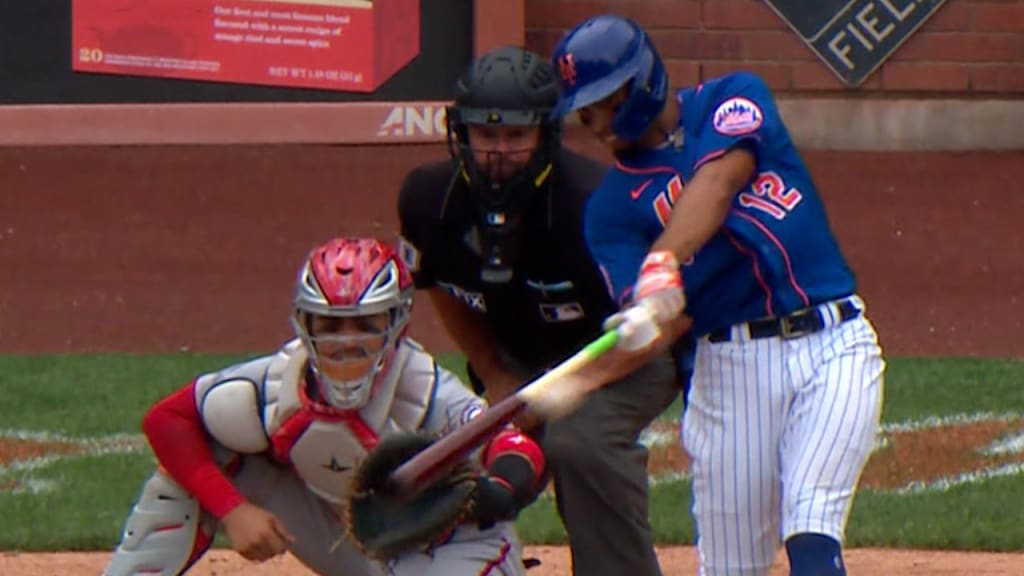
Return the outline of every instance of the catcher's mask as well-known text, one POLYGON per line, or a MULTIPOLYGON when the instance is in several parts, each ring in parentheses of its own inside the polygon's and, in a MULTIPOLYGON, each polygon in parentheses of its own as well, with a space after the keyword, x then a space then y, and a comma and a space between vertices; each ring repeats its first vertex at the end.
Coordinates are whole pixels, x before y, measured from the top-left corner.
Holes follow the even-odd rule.
POLYGON ((322 399, 335 408, 346 410, 360 409, 369 401, 377 378, 384 373, 407 326, 412 306, 413 282, 405 266, 390 247, 374 239, 364 238, 337 238, 312 251, 301 271, 294 296, 292 325, 308 350, 310 367, 316 379, 322 399))
POLYGON ((476 227, 483 260, 482 279, 487 282, 502 283, 509 281, 518 253, 518 233, 523 214, 536 196, 536 191, 546 184, 554 154, 560 144, 560 123, 552 118, 550 113, 558 98, 558 87, 549 64, 537 54, 515 47, 503 47, 490 52, 474 62, 456 83, 454 103, 447 108, 447 137, 450 155, 459 163, 462 176, 468 185, 476 218, 476 227))

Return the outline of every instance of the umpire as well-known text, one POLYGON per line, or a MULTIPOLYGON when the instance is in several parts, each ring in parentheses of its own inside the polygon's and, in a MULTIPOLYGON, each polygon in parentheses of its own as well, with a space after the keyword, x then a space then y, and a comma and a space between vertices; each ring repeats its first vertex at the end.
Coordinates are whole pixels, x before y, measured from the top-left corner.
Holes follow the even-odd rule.
MULTIPOLYGON (((447 109, 449 160, 424 164, 407 173, 397 202, 401 225, 400 252, 413 271, 417 288, 427 291, 445 327, 468 360, 467 370, 475 390, 485 393, 492 404, 514 393, 516 389, 601 334, 603 320, 618 310, 583 240, 582 213, 587 197, 605 175, 605 165, 562 147, 560 125, 547 115, 558 97, 558 88, 546 58, 520 48, 504 47, 490 52, 473 63, 456 84, 454 103, 447 109)), ((590 576, 660 576, 648 518, 647 449, 637 441, 641 432, 672 403, 690 377, 687 368, 677 368, 667 353, 594 394, 573 415, 533 430, 542 440, 554 482, 558 509, 570 538, 574 574, 590 576)))

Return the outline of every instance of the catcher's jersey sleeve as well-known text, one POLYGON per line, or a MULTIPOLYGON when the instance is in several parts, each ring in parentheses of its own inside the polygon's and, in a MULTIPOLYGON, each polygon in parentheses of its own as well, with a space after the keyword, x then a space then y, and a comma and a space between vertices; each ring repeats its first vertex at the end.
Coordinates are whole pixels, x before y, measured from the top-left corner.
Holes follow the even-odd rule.
POLYGON ((210 445, 211 438, 234 453, 262 453, 268 448, 269 442, 263 426, 265 402, 261 388, 249 373, 263 374, 270 357, 262 357, 218 371, 201 375, 192 382, 154 405, 144 419, 143 428, 157 458, 170 475, 199 502, 201 506, 215 516, 221 518, 245 500, 218 465, 210 445))
POLYGON ((191 383, 157 402, 147 413, 143 420, 143 430, 158 461, 174 480, 197 499, 202 508, 220 519, 243 502, 244 498, 218 466, 208 440, 208 435, 195 400, 195 384, 191 383))

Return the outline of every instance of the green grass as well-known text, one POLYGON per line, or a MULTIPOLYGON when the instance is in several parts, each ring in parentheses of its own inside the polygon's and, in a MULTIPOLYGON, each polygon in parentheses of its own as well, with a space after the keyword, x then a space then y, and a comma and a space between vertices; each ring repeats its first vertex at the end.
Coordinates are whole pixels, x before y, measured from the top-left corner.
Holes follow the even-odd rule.
POLYGON ((144 356, 116 355, 0 356, 0 387, 4 392, 5 401, 0 406, 0 427, 25 429, 88 436, 138 432, 140 419, 148 405, 187 382, 198 372, 216 368, 243 357, 236 355, 177 354, 144 356))
MULTIPOLYGON (((242 359, 247 356, 190 354, 155 356, 114 355, 0 356, 0 429, 37 431, 80 437, 99 437, 114 434, 137 434, 142 414, 152 402, 190 379, 194 374, 242 359)), ((12 480, 53 485, 56 489, 37 494, 0 492, 0 546, 2 550, 108 549, 117 543, 126 515, 153 465, 152 455, 142 452, 70 457, 31 470, 0 468, 0 484, 12 480)), ((1024 539, 1017 503, 1024 501, 1024 475, 998 478, 945 491, 908 495, 863 492, 857 497, 849 524, 848 539, 851 545, 1019 550, 1024 539)), ((1024 412, 1024 361, 949 359, 938 360, 892 359, 889 364, 883 420, 893 422, 972 412, 1024 412)), ((651 518, 659 544, 691 543, 693 535, 688 482, 658 485, 652 493, 651 518)), ((525 542, 564 544, 565 535, 550 498, 543 498, 522 514, 517 524, 525 542)), ((464 377, 460 357, 449 355, 440 358, 442 364, 464 377)), ((680 413, 677 403, 662 416, 674 421, 680 413)))
POLYGON ((1006 551, 1021 551, 1024 547, 1021 507, 1017 504, 1024 501, 1024 476, 994 478, 982 483, 959 486, 948 491, 906 495, 867 493, 858 496, 849 524, 849 535, 852 545, 861 546, 1006 551))
POLYGON ((123 527, 124 521, 141 489, 142 483, 152 472, 154 461, 149 455, 131 454, 114 454, 101 456, 66 459, 46 468, 41 474, 34 474, 35 479, 57 483, 58 488, 43 495, 18 494, 0 497, 0 516, 16 522, 5 521, 0 528, 0 549, 28 550, 33 551, 106 549, 115 545, 123 527))
POLYGON ((947 359, 890 359, 887 375, 883 419, 892 422, 920 419, 932 415, 944 415, 966 412, 1024 411, 1024 360, 947 359))
MULTIPOLYGON (((4 400, 0 405, 0 428, 14 428, 89 436, 139 432, 140 420, 146 408, 162 396, 180 387, 200 372, 217 369, 252 356, 241 354, 225 355, 184 353, 164 355, 22 355, 0 356, 0 390, 4 390, 4 400)), ((464 364, 458 355, 448 354, 438 356, 439 363, 466 380, 464 364)))

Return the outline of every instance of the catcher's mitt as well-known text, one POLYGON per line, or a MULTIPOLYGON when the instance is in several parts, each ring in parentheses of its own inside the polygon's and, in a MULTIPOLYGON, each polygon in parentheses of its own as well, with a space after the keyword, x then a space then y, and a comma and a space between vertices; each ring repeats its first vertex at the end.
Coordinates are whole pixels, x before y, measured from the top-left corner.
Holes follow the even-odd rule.
POLYGON ((401 499, 389 489, 389 476, 394 470, 433 443, 434 438, 425 434, 405 433, 385 437, 369 454, 354 473, 346 511, 346 528, 354 545, 366 555, 379 560, 386 560, 405 553, 426 550, 443 538, 472 511, 474 494, 478 475, 468 460, 462 462, 449 474, 410 500, 401 499))

